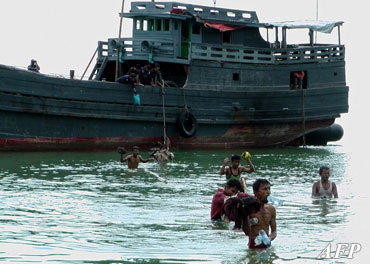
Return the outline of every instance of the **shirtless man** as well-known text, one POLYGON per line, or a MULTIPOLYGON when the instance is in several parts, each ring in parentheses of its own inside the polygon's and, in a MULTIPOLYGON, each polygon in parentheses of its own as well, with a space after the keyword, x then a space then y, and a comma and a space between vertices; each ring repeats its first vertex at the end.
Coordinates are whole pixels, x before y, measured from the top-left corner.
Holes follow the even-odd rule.
POLYGON ((338 198, 338 194, 336 184, 333 182, 329 181, 330 171, 329 167, 323 166, 319 168, 319 175, 321 176, 321 180, 314 183, 312 189, 312 197, 327 198, 332 198, 334 195, 334 198, 338 198))
POLYGON ((247 173, 251 173, 255 171, 255 169, 249 157, 247 160, 249 167, 250 168, 246 168, 243 166, 239 166, 240 164, 240 156, 236 155, 232 155, 231 160, 231 167, 230 165, 227 169, 226 166, 228 164, 229 160, 228 158, 225 158, 222 166, 219 173, 221 175, 226 175, 226 180, 227 182, 232 179, 236 179, 240 181, 242 186, 242 191, 246 192, 245 187, 245 179, 240 175, 244 172, 247 173))
POLYGON ((123 155, 125 152, 122 148, 118 148, 117 150, 121 155, 120 161, 123 162, 129 161, 128 162, 128 168, 130 169, 134 169, 138 168, 139 161, 145 163, 149 161, 153 161, 155 159, 151 158, 147 159, 143 159, 139 153, 139 148, 136 146, 133 147, 133 152, 132 154, 127 156, 124 158, 123 159, 123 155))
POLYGON ((276 210, 273 205, 269 204, 267 198, 270 194, 270 183, 265 179, 257 179, 253 184, 253 190, 256 198, 261 204, 259 211, 250 215, 250 216, 243 220, 242 228, 245 234, 249 237, 249 241, 248 246, 252 249, 265 249, 271 245, 266 245, 262 242, 260 245, 256 245, 255 239, 259 234, 259 230, 264 230, 267 235, 269 240, 271 241, 275 239, 277 235, 276 216, 276 210), (270 229, 272 231, 269 233, 270 229))

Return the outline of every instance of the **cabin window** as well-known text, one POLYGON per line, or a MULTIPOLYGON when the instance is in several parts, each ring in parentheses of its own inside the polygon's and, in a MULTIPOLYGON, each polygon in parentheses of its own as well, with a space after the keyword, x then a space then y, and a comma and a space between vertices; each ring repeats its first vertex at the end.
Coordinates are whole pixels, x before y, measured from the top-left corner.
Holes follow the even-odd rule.
POLYGON ((156 31, 162 31, 162 20, 160 19, 156 19, 156 31))
POLYGON ((142 29, 143 31, 147 31, 148 29, 148 23, 147 19, 144 19, 142 22, 142 29))
POLYGON ((169 20, 168 19, 164 19, 163 21, 163 25, 164 31, 169 31, 169 20))
POLYGON ((223 44, 224 43, 231 43, 231 31, 226 31, 222 33, 223 44))
POLYGON ((200 25, 198 24, 194 24, 192 28, 192 34, 199 35, 200 33, 200 25))
POLYGON ((136 30, 141 30, 142 29, 141 26, 141 20, 136 20, 136 30))
POLYGON ((234 17, 237 15, 233 12, 227 12, 227 16, 230 17, 234 17))
POLYGON ((239 73, 233 73, 233 81, 239 81, 239 73))
POLYGON ((174 21, 174 30, 178 30, 178 21, 174 21))
POLYGON ((146 30, 150 31, 154 31, 154 19, 149 19, 148 22, 148 29, 146 30))

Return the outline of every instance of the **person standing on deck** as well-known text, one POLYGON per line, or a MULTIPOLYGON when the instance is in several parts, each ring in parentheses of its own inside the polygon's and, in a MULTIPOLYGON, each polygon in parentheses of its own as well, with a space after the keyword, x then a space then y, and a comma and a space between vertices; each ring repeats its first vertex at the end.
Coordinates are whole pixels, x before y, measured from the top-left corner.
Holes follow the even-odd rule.
POLYGON ((31 62, 31 64, 26 68, 30 71, 38 72, 40 71, 40 67, 37 62, 36 60, 32 59, 31 62))
POLYGON ((139 162, 141 162, 145 163, 149 161, 154 161, 154 159, 152 158, 147 159, 143 159, 141 155, 139 155, 139 148, 136 146, 134 146, 132 150, 134 152, 124 158, 123 159, 123 154, 125 154, 125 150, 122 148, 118 148, 117 151, 121 156, 120 160, 121 162, 125 162, 128 161, 128 168, 130 169, 134 169, 138 168, 139 162))
POLYGON ((330 170, 327 166, 321 166, 319 170, 319 175, 321 176, 321 180, 314 183, 312 187, 312 197, 327 198, 332 198, 334 195, 334 198, 338 198, 337 186, 334 182, 330 181, 329 182, 330 170))
MULTIPOLYGON (((227 182, 232 179, 236 179, 240 181, 241 181, 242 186, 246 186, 245 185, 243 181, 244 179, 240 177, 243 172, 247 173, 251 173, 255 171, 254 165, 252 163, 250 159, 249 153, 246 159, 248 163, 249 167, 250 168, 245 168, 244 166, 240 166, 240 156, 236 155, 232 155, 231 160, 231 166, 230 166, 226 168, 227 164, 228 164, 229 160, 228 158, 225 158, 222 166, 219 173, 221 175, 226 175, 226 180, 227 182)), ((246 190, 243 191, 246 192, 246 190)))
POLYGON ((160 86, 164 85, 164 81, 163 81, 161 72, 160 71, 160 67, 158 63, 155 63, 154 68, 152 70, 151 69, 149 74, 150 76, 150 82, 151 86, 153 86, 160 85, 160 86))
POLYGON ((267 197, 270 195, 270 183, 265 179, 257 179, 253 184, 253 191, 256 198, 261 203, 260 208, 256 213, 252 213, 250 216, 245 218, 242 223, 242 228, 245 234, 249 237, 249 241, 248 245, 250 249, 263 249, 267 248, 271 245, 271 241, 275 239, 277 235, 276 214, 276 210, 274 206, 268 203, 267 197), (261 235, 265 235, 265 242, 260 241, 256 244, 256 238, 263 240, 261 235), (272 231, 269 233, 270 229, 272 231))

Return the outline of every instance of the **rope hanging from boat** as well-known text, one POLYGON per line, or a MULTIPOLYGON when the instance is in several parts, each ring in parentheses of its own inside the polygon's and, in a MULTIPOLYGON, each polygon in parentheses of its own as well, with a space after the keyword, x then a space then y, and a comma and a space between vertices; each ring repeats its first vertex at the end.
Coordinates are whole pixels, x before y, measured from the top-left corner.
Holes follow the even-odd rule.
POLYGON ((305 132, 306 128, 305 123, 306 122, 305 119, 305 102, 304 98, 305 98, 304 92, 303 85, 301 85, 302 104, 302 126, 303 134, 302 138, 303 142, 303 146, 306 146, 306 141, 305 132))
POLYGON ((181 89, 182 91, 184 103, 184 108, 187 112, 188 110, 188 109, 186 101, 185 89, 186 89, 188 82, 189 75, 190 73, 188 72, 185 83, 181 89))
POLYGON ((166 144, 167 137, 166 134, 166 125, 165 108, 165 95, 164 86, 164 82, 163 79, 161 83, 162 91, 162 104, 163 120, 163 136, 164 144, 166 144))

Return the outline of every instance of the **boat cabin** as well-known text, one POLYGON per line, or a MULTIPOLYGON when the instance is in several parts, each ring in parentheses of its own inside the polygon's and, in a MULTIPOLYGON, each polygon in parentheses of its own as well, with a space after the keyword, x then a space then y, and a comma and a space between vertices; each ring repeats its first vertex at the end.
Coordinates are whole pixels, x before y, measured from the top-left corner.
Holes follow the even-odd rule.
MULTIPOLYGON (((145 65, 149 63, 159 62, 165 80, 175 86, 181 87, 189 83, 189 70, 190 66, 208 63, 218 64, 220 68, 225 63, 244 65, 288 65, 310 63, 318 63, 344 60, 344 47, 340 42, 340 30, 341 22, 306 21, 300 22, 260 23, 257 16, 256 12, 187 4, 174 2, 132 2, 130 12, 119 14, 125 18, 133 19, 132 38, 113 38, 98 43, 97 51, 98 55, 97 62, 91 74, 89 79, 115 81, 116 61, 118 56, 118 68, 119 76, 126 74, 129 68, 137 64, 145 65), (309 39, 307 43, 292 44, 288 43, 287 29, 306 28, 309 32, 309 39), (338 27, 338 44, 317 44, 314 40, 314 31, 330 33, 334 27, 338 27), (267 33, 266 40, 261 36, 260 29, 265 29, 267 33), (271 43, 269 34, 271 30, 275 33, 271 43)), ((247 77, 243 77, 244 73, 239 71, 231 70, 228 80, 220 82, 224 86, 237 84, 240 86, 247 77)), ((301 76, 301 85, 307 85, 301 70, 297 66, 297 71, 291 70, 290 87, 296 86, 301 76)), ((208 85, 210 81, 205 79, 204 83, 208 85)), ((220 83, 216 77, 214 84, 220 83)), ((195 74, 195 78, 199 84, 199 79, 195 74)))

